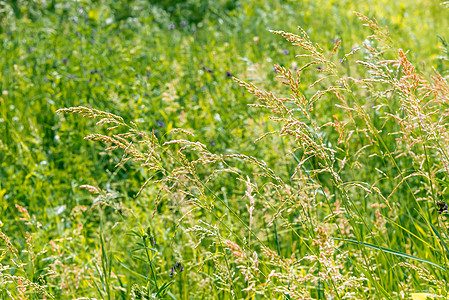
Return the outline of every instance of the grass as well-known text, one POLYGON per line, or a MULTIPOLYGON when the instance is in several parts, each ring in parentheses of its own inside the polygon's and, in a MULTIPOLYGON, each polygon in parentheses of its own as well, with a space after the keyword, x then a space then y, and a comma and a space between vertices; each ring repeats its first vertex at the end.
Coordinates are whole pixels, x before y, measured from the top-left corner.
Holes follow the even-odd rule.
POLYGON ((161 1, 157 4, 136 0, 110 2, 6 1, 0 10, 0 66, 0 169, 1 299, 244 299, 411 299, 411 293, 423 292, 447 298, 447 134, 447 45, 445 41, 447 8, 438 2, 420 1, 252 1, 161 1), (293 71, 310 61, 316 63, 298 73, 293 71), (355 52, 341 63, 346 53, 355 52), (370 19, 353 14, 356 10, 370 19), (305 59, 294 55, 311 54, 305 59), (379 25, 369 22, 375 16, 379 25))

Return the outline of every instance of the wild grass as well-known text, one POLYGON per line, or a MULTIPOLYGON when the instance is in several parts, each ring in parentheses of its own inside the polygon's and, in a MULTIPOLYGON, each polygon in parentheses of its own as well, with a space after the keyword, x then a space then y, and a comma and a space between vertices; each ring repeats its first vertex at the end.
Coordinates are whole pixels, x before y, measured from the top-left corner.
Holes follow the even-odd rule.
POLYGON ((203 6, 202 14, 185 20, 179 19, 184 7, 195 7, 199 2, 181 1, 172 8, 135 1, 96 5, 90 2, 34 2, 29 6, 20 1, 3 4, 1 25, 2 51, 0 146, 1 245, 1 296, 6 299, 343 299, 411 299, 411 294, 419 292, 443 299, 447 298, 447 178, 448 166, 447 103, 449 92, 444 37, 436 37, 448 26, 443 6, 420 1, 400 3, 305 2, 295 3, 221 1, 203 6), (349 15, 348 9, 376 15, 378 19, 359 13, 349 15), (411 26, 419 20, 420 29, 411 26))

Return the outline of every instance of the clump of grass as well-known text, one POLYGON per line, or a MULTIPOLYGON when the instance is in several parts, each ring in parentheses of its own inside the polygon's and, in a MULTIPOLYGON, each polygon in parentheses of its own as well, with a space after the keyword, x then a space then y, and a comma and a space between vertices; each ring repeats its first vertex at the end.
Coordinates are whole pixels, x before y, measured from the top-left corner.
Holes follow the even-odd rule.
MULTIPOLYGON (((183 129, 174 129, 167 133, 163 143, 154 133, 146 134, 133 122, 127 122, 120 116, 86 107, 61 108, 58 113, 79 113, 85 117, 99 119, 97 125, 107 124, 109 131, 122 131, 114 134, 90 134, 85 139, 107 143, 107 151, 121 150, 123 155, 117 167, 133 161, 146 172, 146 179, 136 196, 152 196, 154 217, 165 201, 176 201, 181 213, 175 228, 190 235, 192 251, 203 254, 199 264, 183 262, 191 278, 201 278, 231 298, 253 297, 257 295, 307 299, 339 299, 404 298, 415 289, 431 289, 439 296, 447 297, 446 281, 446 192, 447 164, 446 108, 449 90, 446 79, 435 70, 430 77, 415 68, 402 49, 396 49, 388 31, 380 27, 377 21, 355 13, 373 33, 361 46, 346 54, 339 50, 340 42, 328 51, 312 41, 304 29, 299 28, 299 34, 275 31, 301 50, 300 57, 308 60, 294 72, 280 65, 274 66, 277 76, 288 89, 288 96, 280 96, 239 79, 234 79, 257 98, 258 102, 251 106, 266 110, 275 130, 257 139, 259 143, 269 136, 279 135, 287 153, 280 163, 293 159, 297 164, 286 174, 272 168, 260 158, 242 154, 214 154, 191 133, 183 129), (220 177, 237 181, 235 194, 216 193, 220 177), (359 77, 346 73, 352 68, 347 66, 359 53, 363 56, 352 69, 359 77), (314 82, 302 82, 301 77, 307 72, 316 72, 314 82), (228 201, 240 197, 247 203, 243 208, 228 201), (157 186, 156 194, 144 194, 145 187, 157 186), (254 172, 246 172, 237 166, 244 163, 254 172), (208 266, 213 274, 205 274, 200 270, 208 266), (407 282, 393 286, 392 282, 400 283, 403 277, 410 278, 407 282), (256 227, 253 220, 263 220, 263 226, 256 227), (428 270, 418 263, 427 264, 428 270)), ((161 293, 158 282, 161 271, 154 270, 153 258, 147 253, 152 278, 142 290, 149 295, 161 293)), ((168 281, 163 284, 164 294, 174 282, 168 281)), ((142 249, 150 249, 143 238, 142 249)))
MULTIPOLYGON (((28 299, 28 297, 43 297, 43 299, 55 299, 53 295, 48 292, 48 287, 44 278, 52 273, 48 271, 42 272, 38 269, 37 260, 46 254, 45 250, 36 253, 34 247, 34 241, 36 235, 26 231, 26 244, 24 248, 20 253, 18 248, 11 242, 11 238, 6 235, 1 229, 0 231, 0 239, 6 248, 1 250, 0 257, 1 261, 0 266, 0 285, 2 298, 21 299, 28 299), (21 252, 27 254, 26 258, 22 257, 21 252)), ((21 219, 31 226, 38 228, 43 225, 32 219, 26 209, 16 204, 17 209, 22 215, 21 219)))
MULTIPOLYGON (((49 298, 22 283, 38 284, 57 299, 234 298, 269 298, 293 296, 315 298, 408 298, 413 291, 445 297, 446 172, 444 162, 444 121, 445 100, 420 108, 420 99, 409 101, 410 113, 401 108, 402 97, 390 81, 404 78, 397 46, 417 51, 403 51, 414 72, 432 85, 434 74, 420 60, 446 76, 446 52, 439 58, 434 36, 448 25, 440 4, 410 0, 406 6, 401 2, 383 0, 374 2, 352 1, 239 1, 225 13, 220 9, 226 1, 212 2, 199 24, 179 11, 167 12, 146 0, 101 1, 7 1, 0 5, 0 62, 3 67, 0 79, 0 228, 16 251, 21 268, 15 266, 11 252, 0 258, 5 276, 20 277, 1 286, 0 298, 49 298), (291 72, 295 87, 306 99, 305 113, 291 100, 280 101, 291 113, 279 106, 273 111, 246 106, 255 99, 232 81, 232 74, 273 94, 274 99, 292 98, 290 85, 281 86, 281 68, 291 72), (101 143, 84 143, 81 138, 93 132, 91 120, 53 114, 58 107, 95 107, 94 115, 106 110, 123 117, 99 116, 98 120, 111 118, 111 131, 100 129, 90 138, 101 143), (295 24, 307 25, 306 36, 299 30, 303 51, 267 31, 270 27, 296 33, 295 24), (346 11, 356 9, 380 16, 378 23, 360 15, 378 38, 365 40, 364 27, 346 11), (428 107, 440 109, 434 115, 425 111, 428 107), (433 135, 421 131, 419 127, 433 129, 433 135), (389 24, 389 36, 379 24, 389 24), (182 127, 189 132, 172 131, 173 127, 182 127), (296 59, 293 54, 313 55, 296 59), (155 156, 146 162, 149 150, 155 156), (273 71, 272 60, 280 64, 273 71), (427 114, 422 123, 418 114, 427 114)), ((0 240, 1 248, 8 249, 6 240, 0 240)), ((262 98, 256 105, 269 103, 262 98)))

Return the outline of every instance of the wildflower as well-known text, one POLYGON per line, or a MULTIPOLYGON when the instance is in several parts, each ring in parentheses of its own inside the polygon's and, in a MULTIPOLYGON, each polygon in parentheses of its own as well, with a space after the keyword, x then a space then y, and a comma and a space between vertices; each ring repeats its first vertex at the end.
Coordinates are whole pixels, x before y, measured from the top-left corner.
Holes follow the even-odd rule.
POLYGON ((331 40, 333 44, 334 42, 335 44, 339 42, 339 39, 337 38, 335 38, 331 40))
POLYGON ((273 70, 275 72, 277 72, 278 71, 276 67, 274 67, 273 70))
POLYGON ((158 121, 157 124, 159 127, 164 127, 165 125, 166 124, 162 121, 158 121))
POLYGON ((177 272, 179 273, 183 271, 184 270, 182 264, 179 262, 177 262, 171 269, 170 277, 174 277, 172 276, 177 272))
POLYGON ((322 70, 322 68, 323 67, 319 66, 318 65, 317 70, 322 70))
POLYGON ((227 71, 226 72, 226 77, 231 77, 232 76, 231 72, 227 71))
POLYGON ((446 203, 444 201, 441 201, 437 202, 437 210, 440 214, 444 212, 447 212, 448 211, 448 207, 446 203))
POLYGON ((68 62, 67 58, 64 58, 62 59, 63 63, 67 63, 68 62))
MULTIPOLYGON (((151 244, 156 245, 156 241, 155 239, 151 233, 151 229, 149 226, 146 231, 146 238, 147 236, 151 244)), ((138 134, 142 137, 144 136, 140 133, 138 134)))
POLYGON ((186 22, 185 21, 181 21, 180 24, 181 26, 185 27, 186 26, 186 22))
POLYGON ((293 69, 296 71, 297 69, 297 64, 298 63, 294 62, 292 64, 293 69))
POLYGON ((287 50, 283 50, 283 52, 285 55, 289 54, 289 50, 285 49, 287 50))
POLYGON ((175 28, 174 24, 170 24, 169 27, 169 29, 173 30, 175 28))

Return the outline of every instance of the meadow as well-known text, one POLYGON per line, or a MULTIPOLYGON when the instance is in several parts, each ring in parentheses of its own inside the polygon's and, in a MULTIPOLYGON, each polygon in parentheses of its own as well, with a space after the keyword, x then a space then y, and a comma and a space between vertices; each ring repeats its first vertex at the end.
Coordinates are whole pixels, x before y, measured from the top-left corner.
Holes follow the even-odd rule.
POLYGON ((0 299, 427 299, 449 298, 448 214, 449 178, 449 72, 449 3, 423 0, 374 1, 324 0, 244 0, 119 0, 113 1, 9 0, 0 3, 0 299))

